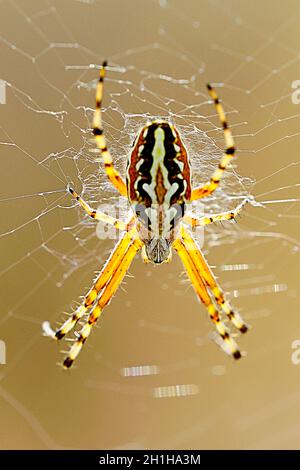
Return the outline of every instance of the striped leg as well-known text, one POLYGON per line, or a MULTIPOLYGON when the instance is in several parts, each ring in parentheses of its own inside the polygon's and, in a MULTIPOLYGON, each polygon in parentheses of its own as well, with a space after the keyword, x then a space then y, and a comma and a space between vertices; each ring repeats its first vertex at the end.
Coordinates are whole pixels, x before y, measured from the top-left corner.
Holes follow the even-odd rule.
POLYGON ((112 160, 112 157, 107 147, 106 140, 102 125, 102 120, 101 109, 103 94, 103 86, 105 74, 105 67, 107 66, 107 62, 103 62, 97 86, 96 93, 96 105, 94 114, 93 125, 93 134, 94 134, 97 146, 101 153, 101 158, 104 162, 106 172, 108 177, 111 182, 119 192, 122 196, 127 196, 127 190, 126 185, 119 173, 114 167, 112 160))
POLYGON ((118 268, 128 248, 132 242, 133 238, 132 232, 126 232, 122 238, 116 246, 110 257, 96 279, 93 286, 85 297, 84 301, 70 317, 55 331, 51 327, 48 321, 45 321, 42 326, 45 335, 50 337, 56 340, 60 340, 74 328, 79 320, 85 315, 95 302, 99 293, 104 287, 106 285, 113 274, 118 268))
POLYGON ((184 216, 183 220, 193 228, 199 226, 203 226, 208 225, 215 222, 222 221, 226 221, 235 219, 240 212, 241 212, 244 207, 249 201, 247 198, 243 201, 237 206, 234 210, 213 215, 201 217, 202 218, 198 218, 188 215, 189 214, 184 215, 184 216))
POLYGON ((204 283, 194 262, 189 252, 179 237, 173 243, 173 247, 177 252, 180 258, 194 287, 196 293, 201 301, 207 308, 210 318, 215 325, 221 341, 222 347, 226 352, 228 354, 232 355, 235 359, 239 359, 241 355, 237 345, 226 326, 221 320, 217 309, 211 299, 208 293, 204 283))
POLYGON ((248 329, 248 327, 243 320, 239 314, 233 311, 230 305, 226 300, 222 291, 216 280, 216 279, 202 254, 196 243, 190 234, 182 226, 181 235, 181 239, 189 254, 198 272, 206 285, 211 291, 214 296, 217 303, 233 324, 241 333, 245 333, 248 329))
POLYGON ((228 126, 224 110, 221 104, 215 91, 210 84, 207 84, 208 91, 210 95, 214 102, 216 110, 218 114, 224 131, 225 147, 226 147, 222 158, 220 163, 218 167, 213 174, 209 182, 203 186, 196 188, 192 191, 191 200, 196 200, 208 196, 213 193, 218 186, 223 174, 232 158, 234 157, 235 151, 234 141, 230 130, 228 126))
POLYGON ((71 347, 67 356, 64 360, 63 365, 66 368, 70 368, 76 358, 79 354, 83 346, 100 316, 104 308, 110 301, 124 277, 133 259, 142 246, 143 244, 139 239, 135 239, 129 247, 122 259, 118 267, 105 287, 91 311, 87 320, 84 324, 79 332, 76 340, 71 347))
POLYGON ((81 206, 90 217, 98 221, 101 221, 108 224, 113 226, 120 230, 127 230, 130 224, 117 219, 97 210, 94 209, 89 206, 80 195, 78 195, 74 189, 69 186, 68 189, 72 196, 78 201, 81 206))

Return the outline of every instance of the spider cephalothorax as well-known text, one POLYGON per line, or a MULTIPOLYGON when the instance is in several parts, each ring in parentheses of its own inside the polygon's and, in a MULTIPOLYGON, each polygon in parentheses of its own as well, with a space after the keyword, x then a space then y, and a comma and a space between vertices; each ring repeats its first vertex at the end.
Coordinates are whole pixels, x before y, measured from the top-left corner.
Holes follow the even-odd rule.
POLYGON ((234 142, 226 120, 224 110, 213 88, 207 84, 209 93, 214 103, 223 128, 226 148, 219 165, 207 183, 192 190, 190 181, 191 177, 188 156, 178 131, 173 125, 165 121, 154 120, 143 127, 134 142, 133 148, 127 162, 126 183, 114 166, 111 155, 107 147, 102 125, 101 108, 106 62, 103 62, 96 93, 96 106, 93 124, 93 131, 97 146, 102 156, 108 178, 122 196, 127 197, 134 214, 128 222, 116 219, 92 208, 69 186, 69 190, 90 217, 111 225, 124 232, 122 237, 86 295, 83 302, 69 318, 55 332, 48 322, 44 322, 43 328, 46 335, 58 340, 64 337, 82 320, 83 324, 76 337, 63 364, 65 368, 71 367, 99 318, 104 308, 111 300, 136 254, 141 250, 144 261, 158 264, 171 259, 172 248, 178 253, 198 297, 207 309, 210 318, 215 325, 221 347, 236 359, 242 356, 238 347, 222 317, 226 316, 241 333, 247 332, 247 327, 240 315, 232 310, 213 274, 195 241, 186 226, 204 226, 220 220, 229 220, 234 219, 248 200, 243 201, 232 211, 197 218, 184 213, 187 201, 200 199, 211 195, 218 186, 224 172, 235 153, 234 142))
POLYGON ((165 238, 161 237, 153 237, 152 239, 146 240, 145 245, 145 250, 144 254, 146 258, 151 262, 155 264, 160 264, 163 262, 169 261, 171 256, 171 242, 165 238))

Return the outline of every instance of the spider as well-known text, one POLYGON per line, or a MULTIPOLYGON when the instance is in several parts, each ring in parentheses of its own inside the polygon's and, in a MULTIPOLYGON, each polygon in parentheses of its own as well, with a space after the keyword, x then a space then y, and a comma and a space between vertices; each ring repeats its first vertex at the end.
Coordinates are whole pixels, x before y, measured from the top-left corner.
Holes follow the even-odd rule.
POLYGON ((112 157, 107 146, 102 124, 101 108, 107 61, 102 64, 96 90, 96 103, 93 121, 93 133, 109 180, 122 196, 127 197, 134 214, 132 218, 127 222, 116 219, 90 207, 88 203, 69 185, 68 190, 91 218, 113 225, 124 232, 82 303, 70 317, 55 331, 47 321, 43 323, 44 334, 56 340, 60 340, 74 328, 79 321, 83 321, 80 331, 76 332, 76 338, 63 362, 64 368, 69 369, 76 359, 103 311, 115 293, 136 254, 141 251, 143 261, 158 264, 171 261, 172 248, 177 252, 199 299, 205 306, 218 334, 218 341, 226 353, 237 359, 241 358, 241 353, 228 328, 221 317, 225 315, 242 334, 249 329, 239 314, 233 311, 203 255, 186 226, 203 226, 219 221, 234 219, 248 200, 246 199, 232 211, 212 215, 198 218, 185 214, 186 202, 210 196, 217 188, 224 172, 235 154, 234 141, 222 106, 214 89, 207 83, 208 92, 213 101, 223 128, 226 147, 218 167, 205 185, 191 189, 191 171, 187 151, 175 126, 165 120, 154 120, 143 127, 136 138, 127 161, 126 183, 114 166, 112 157))

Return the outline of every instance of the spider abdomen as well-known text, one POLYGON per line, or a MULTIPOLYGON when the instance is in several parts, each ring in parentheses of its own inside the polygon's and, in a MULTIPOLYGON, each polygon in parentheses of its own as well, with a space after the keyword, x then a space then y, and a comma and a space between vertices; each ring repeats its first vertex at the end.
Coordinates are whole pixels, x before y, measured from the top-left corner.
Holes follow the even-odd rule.
POLYGON ((127 171, 127 185, 129 201, 139 220, 153 236, 166 238, 184 214, 185 201, 190 199, 191 192, 190 175, 190 167, 186 150, 176 128, 167 122, 163 121, 154 121, 142 128, 132 150, 128 160, 127 171))

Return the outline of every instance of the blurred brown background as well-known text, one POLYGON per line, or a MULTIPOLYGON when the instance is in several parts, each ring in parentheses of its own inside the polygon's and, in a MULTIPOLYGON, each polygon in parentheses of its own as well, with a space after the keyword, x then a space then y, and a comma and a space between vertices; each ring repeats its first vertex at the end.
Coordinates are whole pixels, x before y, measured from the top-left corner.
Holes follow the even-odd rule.
POLYGON ((292 342, 300 338, 299 297, 299 105, 292 102, 292 83, 299 78, 299 1, 185 1, 173 0, 55 1, 1 1, 1 79, 6 81, 6 104, 1 104, 1 294, 0 337, 7 346, 7 364, 0 366, 0 448, 177 448, 237 448, 300 448, 300 365, 292 364, 292 342), (143 265, 137 257, 126 279, 82 353, 74 369, 66 373, 56 365, 68 343, 56 345, 41 335, 42 320, 60 321, 66 311, 70 312, 90 285, 95 271, 99 270, 115 241, 100 241, 95 235, 95 227, 72 202, 64 190, 70 179, 93 205, 117 203, 93 157, 89 130, 94 102, 94 82, 98 72, 91 64, 99 65, 105 57, 111 65, 105 87, 104 120, 108 141, 122 172, 134 131, 151 116, 169 117, 179 126, 192 156, 196 181, 205 181, 219 157, 223 142, 215 112, 206 95, 205 82, 213 82, 223 100, 239 151, 237 163, 209 205, 210 210, 232 208, 249 192, 264 207, 247 207, 238 225, 226 224, 208 229, 203 250, 232 301, 253 328, 239 343, 248 356, 235 364, 207 337, 213 329, 189 285, 181 278, 182 268, 176 257, 171 264, 155 268, 143 265))

